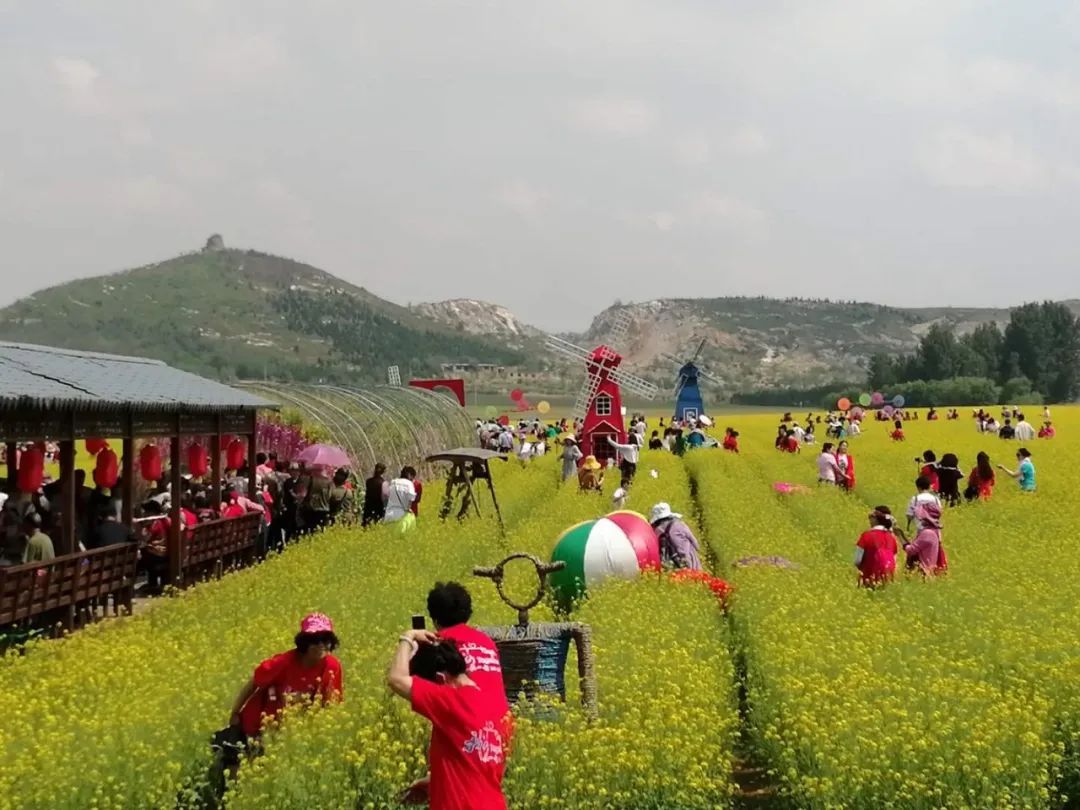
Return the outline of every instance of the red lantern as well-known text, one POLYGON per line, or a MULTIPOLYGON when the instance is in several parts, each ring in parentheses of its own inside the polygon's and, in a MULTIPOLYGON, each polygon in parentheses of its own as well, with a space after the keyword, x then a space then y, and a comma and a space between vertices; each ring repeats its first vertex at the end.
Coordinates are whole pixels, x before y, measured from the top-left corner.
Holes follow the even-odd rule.
POLYGON ((23 451, 19 460, 17 483, 20 492, 28 494, 36 492, 42 486, 44 475, 44 453, 36 446, 30 449, 23 451))
POLYGON ((160 450, 155 444, 148 444, 143 447, 140 452, 140 468, 141 474, 144 480, 154 482, 159 481, 162 476, 162 462, 160 450))
POLYGON ((97 455, 96 464, 93 476, 96 485, 103 489, 111 489, 116 485, 119 475, 118 461, 116 453, 110 449, 103 449, 97 455))
POLYGON ((98 438, 89 438, 85 440, 85 445, 87 450, 90 455, 96 455, 109 447, 108 443, 106 440, 98 438))
POLYGON ((191 475, 195 478, 201 478, 207 474, 209 467, 207 450, 202 445, 195 443, 188 448, 188 468, 191 475))
POLYGON ((238 470, 243 467, 246 460, 246 449, 243 442, 239 439, 234 439, 227 445, 226 456, 226 468, 230 470, 238 470))

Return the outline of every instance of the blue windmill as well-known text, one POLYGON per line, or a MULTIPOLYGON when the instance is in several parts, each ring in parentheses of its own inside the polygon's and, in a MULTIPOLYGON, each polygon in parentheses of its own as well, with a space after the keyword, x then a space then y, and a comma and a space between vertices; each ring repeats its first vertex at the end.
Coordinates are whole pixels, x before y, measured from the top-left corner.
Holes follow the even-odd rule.
POLYGON ((674 418, 683 421, 692 421, 705 414, 704 404, 700 388, 700 379, 706 379, 716 383, 721 383, 720 379, 709 374, 699 366, 699 360, 706 342, 703 338, 691 359, 684 361, 670 355, 665 355, 669 360, 673 361, 678 369, 678 375, 674 393, 675 401, 674 418))

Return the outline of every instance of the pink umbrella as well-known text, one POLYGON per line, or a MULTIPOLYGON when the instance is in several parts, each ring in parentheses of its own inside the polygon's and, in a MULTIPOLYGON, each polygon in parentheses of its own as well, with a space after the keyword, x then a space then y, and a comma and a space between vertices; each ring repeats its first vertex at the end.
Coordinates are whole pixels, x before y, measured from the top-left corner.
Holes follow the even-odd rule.
POLYGON ((303 462, 309 466, 320 466, 337 468, 353 466, 348 454, 340 448, 322 444, 316 444, 308 447, 297 455, 295 460, 303 462))

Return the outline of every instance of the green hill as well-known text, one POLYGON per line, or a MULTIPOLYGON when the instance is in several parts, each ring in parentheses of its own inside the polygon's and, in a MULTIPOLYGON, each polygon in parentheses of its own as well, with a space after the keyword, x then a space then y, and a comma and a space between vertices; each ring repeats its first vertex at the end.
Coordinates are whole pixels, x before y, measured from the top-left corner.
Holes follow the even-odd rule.
POLYGON ((403 376, 437 374, 443 362, 478 362, 512 365, 523 363, 525 356, 493 338, 472 335, 419 315, 309 265, 253 251, 210 249, 120 273, 80 280, 44 290, 0 310, 0 339, 153 357, 193 372, 228 380, 270 377, 285 380, 356 382, 385 381, 387 365, 400 364, 403 376))

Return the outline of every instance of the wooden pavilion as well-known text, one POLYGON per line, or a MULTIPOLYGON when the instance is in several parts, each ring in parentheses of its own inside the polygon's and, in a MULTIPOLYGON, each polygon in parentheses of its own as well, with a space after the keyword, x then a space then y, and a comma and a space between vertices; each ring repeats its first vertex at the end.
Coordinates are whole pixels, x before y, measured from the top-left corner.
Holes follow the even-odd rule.
MULTIPOLYGON (((168 540, 169 582, 178 581, 181 571, 180 515, 182 482, 181 439, 186 436, 209 436, 213 505, 221 504, 221 463, 223 434, 248 438, 247 464, 255 468, 256 410, 277 408, 272 402, 150 359, 66 350, 42 346, 0 342, 0 440, 7 444, 8 492, 15 492, 17 479, 17 444, 42 441, 58 443, 61 487, 61 529, 56 550, 58 556, 76 552, 75 441, 93 438, 121 440, 121 495, 123 523, 132 525, 136 439, 166 437, 170 440, 171 532, 168 540)), ((249 496, 255 497, 255 474, 248 476, 249 496)))

